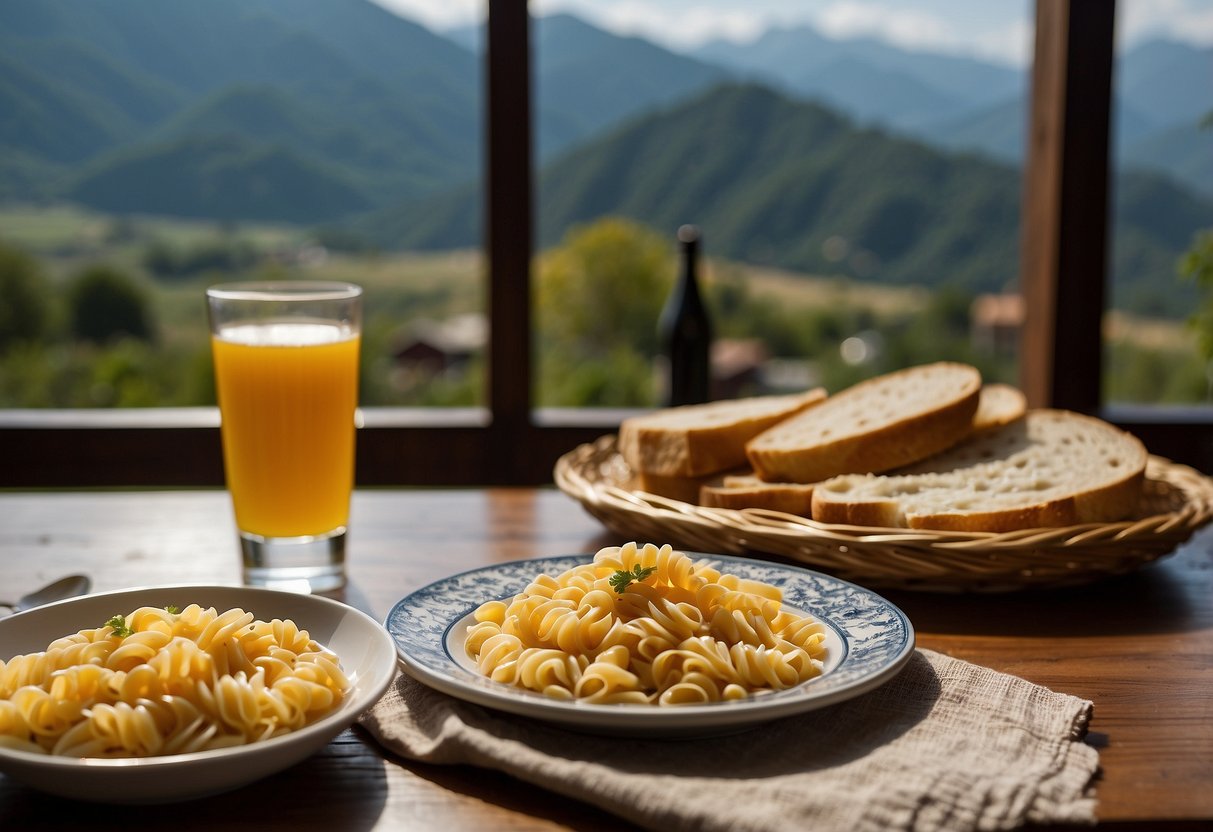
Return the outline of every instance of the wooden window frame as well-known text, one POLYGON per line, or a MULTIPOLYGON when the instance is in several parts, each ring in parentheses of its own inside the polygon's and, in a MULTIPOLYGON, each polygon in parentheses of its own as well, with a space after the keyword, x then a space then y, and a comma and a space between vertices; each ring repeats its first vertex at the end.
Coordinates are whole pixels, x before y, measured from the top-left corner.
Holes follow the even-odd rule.
POLYGON ((1102 396, 1104 320, 1112 187, 1109 153, 1115 37, 1116 4, 1111 0, 1037 0, 1032 90, 1024 180, 1021 283, 1026 313, 1021 342, 1021 383, 1031 405, 1059 407, 1097 415, 1137 435, 1153 453, 1194 466, 1203 471, 1213 472, 1213 421, 1208 408, 1195 406, 1170 407, 1104 404, 1102 396))
MULTIPOLYGON (((1102 415, 1138 434, 1154 452, 1210 470, 1213 465, 1213 433, 1207 413, 1196 410, 1106 409, 1101 407, 1102 337, 1109 195, 1108 155, 1115 4, 1106 0, 1037 0, 1032 92, 1024 181, 1022 286, 1027 312, 1021 352, 1022 384, 1033 406, 1058 406, 1102 415)), ((616 428, 625 411, 532 410, 531 264, 533 255, 533 167, 530 17, 526 0, 494 0, 489 4, 486 58, 486 152, 485 246, 489 267, 488 407, 448 410, 377 408, 365 410, 358 440, 357 480, 360 485, 517 485, 550 483, 553 462, 568 449, 616 428)), ((217 411, 213 407, 116 411, 0 410, 0 487, 220 486, 223 482, 217 411)))

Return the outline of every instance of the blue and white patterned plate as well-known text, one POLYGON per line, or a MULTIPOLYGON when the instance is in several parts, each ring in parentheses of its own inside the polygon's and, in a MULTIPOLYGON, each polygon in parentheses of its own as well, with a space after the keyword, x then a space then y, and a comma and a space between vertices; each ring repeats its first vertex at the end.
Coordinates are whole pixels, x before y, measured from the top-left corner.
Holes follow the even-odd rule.
POLYGON ((671 707, 644 705, 607 705, 558 700, 493 681, 479 674, 462 646, 475 609, 486 600, 511 598, 542 573, 554 576, 592 559, 592 555, 571 555, 503 563, 454 575, 421 588, 399 601, 386 616, 385 625, 395 641, 401 668, 423 684, 454 697, 495 709, 555 723, 585 731, 674 736, 739 730, 757 723, 834 704, 872 690, 895 676, 909 659, 915 644, 912 624, 900 609, 868 589, 807 569, 730 556, 687 553, 697 560, 705 559, 721 571, 780 587, 786 607, 812 615, 826 625, 827 658, 823 675, 795 687, 738 701, 671 707))

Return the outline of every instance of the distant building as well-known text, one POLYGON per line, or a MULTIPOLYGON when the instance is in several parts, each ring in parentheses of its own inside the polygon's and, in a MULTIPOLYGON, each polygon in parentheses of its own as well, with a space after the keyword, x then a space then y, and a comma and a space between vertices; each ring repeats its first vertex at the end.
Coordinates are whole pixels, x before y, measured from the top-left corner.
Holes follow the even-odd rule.
POLYGON ((453 374, 463 371, 474 356, 483 353, 489 332, 484 314, 469 313, 441 320, 420 319, 412 323, 396 338, 392 354, 395 371, 393 375, 396 387, 406 389, 441 375, 453 374))
POLYGON ((759 339, 716 339, 712 345, 711 355, 712 397, 718 399, 734 398, 761 391, 765 387, 763 376, 764 367, 770 358, 765 343, 759 339))
POLYGON ((1015 293, 978 295, 973 301, 970 311, 971 342, 976 350, 999 356, 1012 357, 1018 353, 1025 309, 1022 295, 1015 293))
MULTIPOLYGON (((408 390, 428 382, 439 376, 451 376, 462 372, 474 357, 483 354, 488 338, 487 321, 482 314, 472 313, 441 320, 419 319, 403 329, 392 342, 393 384, 397 389, 408 390)), ((714 340, 711 353, 712 397, 718 399, 735 398, 769 392, 806 389, 813 380, 807 363, 799 360, 773 360, 765 343, 759 338, 714 340)))

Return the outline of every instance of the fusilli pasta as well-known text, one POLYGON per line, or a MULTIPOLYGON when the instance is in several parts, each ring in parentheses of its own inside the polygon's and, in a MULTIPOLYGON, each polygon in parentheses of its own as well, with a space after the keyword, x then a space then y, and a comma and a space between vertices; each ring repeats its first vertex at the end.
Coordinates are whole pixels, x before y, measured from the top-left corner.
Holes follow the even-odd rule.
POLYGON ((52 642, 46 650, 0 661, 0 747, 79 757, 124 757, 176 754, 257 742, 300 728, 336 708, 350 685, 336 657, 289 620, 261 621, 242 609, 218 611, 192 604, 179 612, 145 606, 98 628, 82 630, 52 642))
POLYGON ((826 656, 825 631, 820 622, 782 609, 778 587, 725 574, 670 547, 632 544, 599 550, 592 561, 555 577, 540 575, 509 601, 492 600, 478 606, 464 646, 481 673, 496 681, 536 691, 555 698, 605 704, 622 703, 677 705, 730 700, 794 686, 821 674, 826 656))

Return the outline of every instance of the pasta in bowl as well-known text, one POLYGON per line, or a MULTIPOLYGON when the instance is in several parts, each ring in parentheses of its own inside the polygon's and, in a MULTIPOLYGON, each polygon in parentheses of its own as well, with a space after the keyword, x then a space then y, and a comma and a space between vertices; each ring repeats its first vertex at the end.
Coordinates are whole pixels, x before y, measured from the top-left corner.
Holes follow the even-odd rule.
MULTIPOLYGON (((418 590, 397 602, 384 622, 394 640, 402 669, 425 685, 468 702, 586 732, 655 737, 697 736, 737 731, 759 723, 840 702, 881 685, 899 672, 913 653, 914 629, 901 610, 869 590, 811 570, 742 557, 685 552, 692 562, 737 579, 739 588, 754 582, 772 585, 781 596, 777 613, 790 613, 805 623, 810 662, 791 657, 789 664, 805 678, 785 678, 786 687, 739 684, 746 695, 714 680, 715 699, 705 684, 700 692, 684 688, 673 694, 679 704, 660 705, 659 683, 646 691, 644 663, 650 661, 636 643, 639 666, 621 667, 619 652, 606 660, 640 679, 640 697, 626 685, 582 681, 582 695, 560 673, 583 680, 596 655, 577 658, 557 645, 560 653, 528 653, 525 672, 518 663, 524 649, 553 650, 540 644, 507 646, 504 652, 518 651, 512 668, 508 656, 479 660, 487 644, 491 652, 502 648, 493 628, 507 629, 495 618, 536 583, 555 596, 561 589, 550 585, 566 572, 594 564, 595 555, 577 554, 502 563, 450 576, 418 590), (537 689, 517 682, 533 670, 537 689), (547 689, 554 678, 564 690, 547 689)), ((670 671, 711 674, 704 664, 711 656, 699 656, 689 662, 673 655, 656 674, 663 677, 670 671)), ((551 607, 536 618, 540 625, 548 618, 549 638, 574 638, 571 620, 560 623, 559 607, 551 607)), ((621 560, 605 580, 625 571, 621 560)), ((618 677, 612 668, 596 668, 618 677)), ((632 652, 629 637, 621 642, 632 652)), ((623 595, 636 588, 629 582, 623 595)))
POLYGON ((143 803, 187 799, 230 789, 285 768, 318 750, 382 695, 395 673, 393 646, 386 633, 367 615, 327 598, 245 587, 173 586, 94 595, 42 607, 0 621, 0 771, 43 790, 70 797, 121 803, 143 803))

